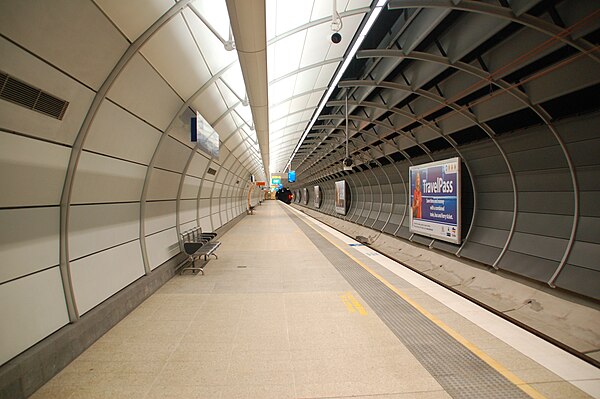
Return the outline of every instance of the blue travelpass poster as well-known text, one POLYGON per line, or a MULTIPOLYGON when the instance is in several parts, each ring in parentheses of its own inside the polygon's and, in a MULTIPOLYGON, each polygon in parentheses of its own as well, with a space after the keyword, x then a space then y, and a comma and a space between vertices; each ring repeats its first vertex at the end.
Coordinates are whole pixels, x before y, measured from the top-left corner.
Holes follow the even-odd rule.
POLYGON ((445 160, 409 167, 410 189, 410 229, 412 233, 423 235, 457 244, 461 243, 460 206, 460 158, 453 158, 445 160))

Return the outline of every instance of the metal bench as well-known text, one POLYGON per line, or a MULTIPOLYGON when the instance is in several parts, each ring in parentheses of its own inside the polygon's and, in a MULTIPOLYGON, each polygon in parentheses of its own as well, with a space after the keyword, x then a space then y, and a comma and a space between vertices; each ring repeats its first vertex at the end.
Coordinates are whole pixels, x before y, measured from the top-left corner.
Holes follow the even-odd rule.
POLYGON ((180 272, 182 275, 185 270, 192 270, 194 274, 199 271, 204 275, 204 266, 205 266, 209 256, 212 255, 217 259, 219 259, 215 252, 221 244, 220 242, 212 240, 217 237, 217 233, 209 232, 204 233, 200 227, 197 227, 180 234, 183 245, 184 251, 188 256, 192 266, 182 268, 180 272), (195 263, 196 259, 201 258, 203 255, 205 263, 197 268, 195 263))

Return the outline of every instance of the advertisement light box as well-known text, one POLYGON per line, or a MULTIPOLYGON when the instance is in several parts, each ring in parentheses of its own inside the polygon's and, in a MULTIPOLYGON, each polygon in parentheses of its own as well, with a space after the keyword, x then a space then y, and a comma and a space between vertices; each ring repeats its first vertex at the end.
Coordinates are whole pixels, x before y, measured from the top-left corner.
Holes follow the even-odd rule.
POLYGON ((335 181, 335 210, 337 214, 346 215, 347 210, 346 191, 346 184, 345 179, 341 181, 335 181))
POLYGON ((445 160, 409 167, 410 195, 409 231, 413 233, 457 244, 461 243, 461 201, 460 194, 461 172, 461 158, 452 158, 445 160))

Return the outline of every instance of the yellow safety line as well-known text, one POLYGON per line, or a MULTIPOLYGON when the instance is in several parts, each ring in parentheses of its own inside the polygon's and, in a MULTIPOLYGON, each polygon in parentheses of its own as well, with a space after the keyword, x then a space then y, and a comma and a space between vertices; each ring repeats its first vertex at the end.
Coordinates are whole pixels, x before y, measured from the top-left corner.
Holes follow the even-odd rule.
POLYGON ((352 305, 346 293, 345 295, 340 295, 340 297, 345 305, 347 309, 350 313, 355 313, 356 311, 356 310, 352 305))
POLYGON ((531 397, 535 399, 548 399, 505 367, 485 353, 480 349, 457 332, 418 304, 408 296, 390 283, 381 276, 341 247, 310 224, 307 224, 314 230, 341 251, 362 267, 412 306, 418 311, 438 326, 486 363, 531 397))
POLYGON ((357 309, 360 315, 366 315, 367 313, 363 306, 361 304, 351 293, 347 293, 347 296, 350 301, 354 307, 356 309, 357 309))

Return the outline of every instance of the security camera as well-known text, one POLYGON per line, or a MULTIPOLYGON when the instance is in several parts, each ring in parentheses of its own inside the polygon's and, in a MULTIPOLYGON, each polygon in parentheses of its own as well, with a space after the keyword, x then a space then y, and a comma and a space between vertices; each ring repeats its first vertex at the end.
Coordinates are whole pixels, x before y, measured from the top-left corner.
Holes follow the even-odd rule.
POLYGON ((331 41, 335 44, 337 44, 341 42, 342 38, 341 34, 337 32, 334 32, 331 37, 331 41))
POLYGON ((352 169, 353 162, 352 158, 348 157, 346 158, 344 158, 343 161, 344 170, 347 171, 353 170, 352 169))

